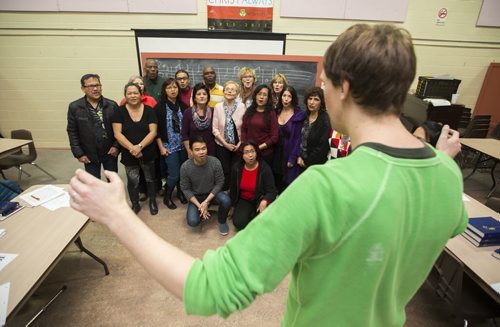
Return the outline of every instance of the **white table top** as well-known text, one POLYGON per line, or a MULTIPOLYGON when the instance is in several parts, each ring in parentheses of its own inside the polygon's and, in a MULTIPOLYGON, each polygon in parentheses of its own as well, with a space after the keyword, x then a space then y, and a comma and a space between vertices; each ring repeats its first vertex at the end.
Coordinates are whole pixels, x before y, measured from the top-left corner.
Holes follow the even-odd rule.
POLYGON ((19 148, 32 142, 32 140, 11 139, 5 138, 0 138, 0 158, 6 157, 7 156, 17 151, 19 148))
POLYGON ((497 159, 500 159, 500 140, 489 138, 464 138, 459 140, 462 144, 488 155, 497 159))
MULTIPOLYGON (((33 293, 46 276, 53 268, 67 248, 79 234, 89 221, 87 217, 69 207, 51 211, 41 206, 31 208, 25 208, 4 220, 0 222, 0 227, 7 230, 7 234, 0 238, 0 252, 18 254, 16 258, 0 271, 0 285, 10 281, 10 288, 7 311, 7 317, 33 293)), ((40 186, 34 186, 24 192, 29 192, 40 186)), ((22 203, 22 200, 16 199, 22 203)))
MULTIPOLYGON (((451 252, 459 259, 463 262, 465 266, 481 279, 486 284, 483 286, 500 283, 500 261, 491 255, 494 250, 500 247, 500 246, 481 247, 477 247, 468 241, 461 235, 457 235, 455 238, 451 239, 447 242, 446 248, 451 252)), ((490 216, 500 221, 500 215, 496 212, 485 206, 471 197, 467 196, 471 200, 464 203, 469 214, 469 217, 490 216)), ((497 300, 500 301, 500 294, 497 293, 497 300)))

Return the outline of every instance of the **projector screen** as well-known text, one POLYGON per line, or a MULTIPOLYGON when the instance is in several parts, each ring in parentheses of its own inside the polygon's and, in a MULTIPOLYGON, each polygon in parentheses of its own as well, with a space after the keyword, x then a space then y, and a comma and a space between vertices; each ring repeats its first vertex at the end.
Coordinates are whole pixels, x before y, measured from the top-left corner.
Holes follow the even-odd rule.
POLYGON ((272 33, 239 32, 205 31, 168 30, 135 30, 136 43, 139 67, 139 70, 142 74, 146 52, 151 58, 159 57, 163 54, 181 53, 202 54, 222 54, 226 55, 231 54, 254 55, 283 55, 285 51, 286 39, 286 34, 272 33))

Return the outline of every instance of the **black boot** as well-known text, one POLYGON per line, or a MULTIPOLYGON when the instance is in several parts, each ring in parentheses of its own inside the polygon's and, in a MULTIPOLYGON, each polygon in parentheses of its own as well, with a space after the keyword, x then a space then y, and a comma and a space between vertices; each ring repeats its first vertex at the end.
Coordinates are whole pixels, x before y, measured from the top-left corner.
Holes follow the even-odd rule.
POLYGON ((163 202, 169 209, 176 209, 177 207, 172 200, 172 195, 174 187, 167 184, 167 185, 164 197, 163 202))
POLYGON ((156 194, 154 182, 150 182, 146 184, 148 185, 147 186, 149 201, 149 207, 151 215, 156 215, 158 212, 158 207, 156 201, 156 194))
POLYGON ((136 201, 132 202, 132 207, 131 207, 135 214, 136 214, 141 210, 141 206, 140 206, 139 202, 134 202, 136 201))
POLYGON ((187 204, 188 201, 187 200, 185 196, 180 187, 180 183, 178 182, 176 186, 177 188, 177 196, 181 203, 183 204, 187 204))

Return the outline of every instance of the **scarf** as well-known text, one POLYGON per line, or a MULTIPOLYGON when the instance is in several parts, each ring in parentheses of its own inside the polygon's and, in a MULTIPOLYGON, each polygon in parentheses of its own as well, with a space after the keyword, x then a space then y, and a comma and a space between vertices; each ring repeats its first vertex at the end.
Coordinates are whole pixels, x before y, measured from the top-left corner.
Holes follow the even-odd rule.
POLYGON ((306 118, 303 125, 301 132, 300 155, 303 159, 307 158, 307 139, 310 133, 312 125, 308 123, 310 121, 306 118))
POLYGON ((167 111, 169 108, 172 112, 172 126, 175 133, 180 133, 180 125, 178 113, 179 109, 179 105, 177 103, 175 104, 170 101, 167 99, 166 103, 166 107, 167 111))
POLYGON ((225 113, 225 117, 224 136, 225 141, 231 144, 236 144, 235 139, 235 125, 232 116, 235 111, 237 107, 237 105, 236 100, 233 104, 231 109, 228 108, 227 103, 225 100, 223 103, 223 108, 225 113))
POLYGON ((202 119, 196 112, 196 105, 192 107, 191 111, 193 119, 193 122, 195 126, 198 130, 204 130, 210 127, 212 123, 212 109, 207 105, 205 109, 205 115, 202 119))

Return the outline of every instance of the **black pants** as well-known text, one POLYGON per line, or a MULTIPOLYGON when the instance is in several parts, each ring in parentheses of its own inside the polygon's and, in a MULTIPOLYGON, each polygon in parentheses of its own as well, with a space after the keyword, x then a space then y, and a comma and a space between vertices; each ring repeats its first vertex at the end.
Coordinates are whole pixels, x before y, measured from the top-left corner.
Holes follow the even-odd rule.
POLYGON ((257 208, 261 201, 252 200, 248 200, 240 198, 236 204, 234 208, 233 217, 233 223, 235 227, 239 230, 244 229, 257 215, 257 208))
MULTIPOLYGON (((155 161, 145 162, 139 161, 139 165, 135 166, 125 166, 125 169, 127 177, 127 188, 131 202, 139 202, 139 193, 140 173, 141 169, 144 173, 145 182, 147 186, 152 185, 154 186, 155 176, 155 161)), ((154 191, 152 190, 148 190, 148 193, 154 191)))
POLYGON ((239 158, 237 151, 229 151, 224 147, 216 144, 216 156, 221 163, 223 169, 224 179, 224 185, 222 189, 224 191, 229 189, 230 183, 231 167, 237 162, 239 158))

